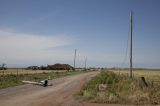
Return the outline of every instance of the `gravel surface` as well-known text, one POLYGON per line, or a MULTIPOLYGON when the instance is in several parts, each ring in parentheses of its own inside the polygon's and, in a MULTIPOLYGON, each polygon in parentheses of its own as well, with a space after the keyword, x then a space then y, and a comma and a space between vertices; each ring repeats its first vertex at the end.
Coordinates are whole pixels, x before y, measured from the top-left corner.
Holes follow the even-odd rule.
POLYGON ((90 72, 81 74, 78 75, 70 76, 62 78, 55 79, 53 80, 48 81, 54 85, 52 86, 45 87, 36 85, 29 84, 18 86, 0 90, 0 106, 83 106, 84 104, 85 103, 81 103, 75 100, 74 101, 73 94, 74 94, 80 90, 80 89, 86 81, 97 74, 97 72, 90 72))

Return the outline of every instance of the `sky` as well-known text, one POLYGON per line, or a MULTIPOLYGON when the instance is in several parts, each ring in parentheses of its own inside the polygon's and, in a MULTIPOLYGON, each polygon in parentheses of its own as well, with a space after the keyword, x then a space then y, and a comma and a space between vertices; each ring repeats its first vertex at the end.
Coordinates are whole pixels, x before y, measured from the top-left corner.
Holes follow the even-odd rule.
POLYGON ((129 23, 130 11, 134 12, 133 13, 133 67, 152 68, 160 68, 160 34, 160 11, 160 0, 0 0, 0 64, 5 63, 9 67, 26 67, 32 65, 38 65, 38 66, 50 64, 61 63, 73 65, 74 50, 77 49, 76 67, 85 67, 85 58, 87 58, 87 67, 129 67, 129 49, 128 44, 129 40, 129 23))

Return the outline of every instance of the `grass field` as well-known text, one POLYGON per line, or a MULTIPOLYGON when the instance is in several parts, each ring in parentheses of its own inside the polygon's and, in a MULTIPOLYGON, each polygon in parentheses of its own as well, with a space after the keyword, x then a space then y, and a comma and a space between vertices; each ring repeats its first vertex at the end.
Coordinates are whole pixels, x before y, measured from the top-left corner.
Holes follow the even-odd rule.
MULTIPOLYGON (((157 69, 158 70, 150 69, 145 69, 147 70, 143 69, 134 69, 132 73, 133 73, 133 77, 137 77, 135 78, 139 77, 143 77, 142 76, 149 80, 160 80, 160 68, 159 70, 157 69)), ((125 69, 127 70, 110 70, 108 71, 112 71, 118 74, 123 74, 128 75, 129 71, 130 70, 125 69)))
POLYGON ((103 71, 98 75, 90 80, 82 89, 76 96, 76 98, 81 99, 85 101, 103 103, 109 103, 128 104, 140 105, 149 104, 160 104, 160 71, 144 70, 135 70, 133 73, 133 79, 130 79, 128 76, 128 71, 126 70, 112 70, 108 71, 103 71), (98 84, 106 84, 111 86, 109 87, 108 87, 103 90, 96 89, 98 84), (140 77, 141 77, 144 76, 148 85, 148 87, 147 88, 141 80, 140 77), (156 82, 152 83, 153 80, 159 82, 156 82))
POLYGON ((44 73, 57 72, 64 72, 68 70, 59 70, 61 71, 57 70, 30 70, 19 68, 16 69, 15 67, 14 69, 0 70, 0 75, 4 75, 2 74, 6 75, 11 74, 30 74, 41 73, 46 72, 44 73))

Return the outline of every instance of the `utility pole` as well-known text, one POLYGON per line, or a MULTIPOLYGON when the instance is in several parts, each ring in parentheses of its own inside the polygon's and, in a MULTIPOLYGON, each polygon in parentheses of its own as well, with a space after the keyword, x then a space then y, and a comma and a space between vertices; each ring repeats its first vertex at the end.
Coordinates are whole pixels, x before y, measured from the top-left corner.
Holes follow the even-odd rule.
POLYGON ((76 66, 75 68, 76 56, 76 50, 75 48, 74 60, 74 72, 75 70, 76 66))
POLYGON ((85 71, 87 68, 87 58, 85 58, 85 71))
POLYGON ((132 10, 130 13, 130 66, 129 73, 129 77, 132 78, 132 10))

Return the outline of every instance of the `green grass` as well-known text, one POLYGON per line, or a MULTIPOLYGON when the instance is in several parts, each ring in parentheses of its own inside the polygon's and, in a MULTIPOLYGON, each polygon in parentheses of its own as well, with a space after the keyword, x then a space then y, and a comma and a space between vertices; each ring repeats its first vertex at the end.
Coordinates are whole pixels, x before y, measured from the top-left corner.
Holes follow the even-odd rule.
POLYGON ((149 83, 148 81, 149 87, 145 87, 141 81, 141 80, 136 77, 132 79, 128 78, 127 76, 122 74, 120 75, 116 74, 112 72, 107 71, 105 72, 103 71, 98 75, 91 79, 82 89, 76 96, 78 98, 87 101, 91 102, 106 103, 111 103, 130 104, 160 104, 160 85, 156 84, 155 83, 153 87, 150 81, 149 83), (99 91, 96 87, 97 84, 108 84, 112 87, 109 87, 104 90, 99 91))
POLYGON ((17 75, 13 74, 3 75, 5 76, 1 75, 0 76, 0 89, 6 88, 10 87, 25 84, 21 82, 23 81, 22 80, 36 81, 40 81, 46 79, 50 76, 51 79, 62 77, 67 76, 78 74, 83 72, 85 71, 78 71, 74 72, 52 72, 48 73, 47 71, 47 73, 43 72, 44 73, 30 74, 23 74, 17 75))

